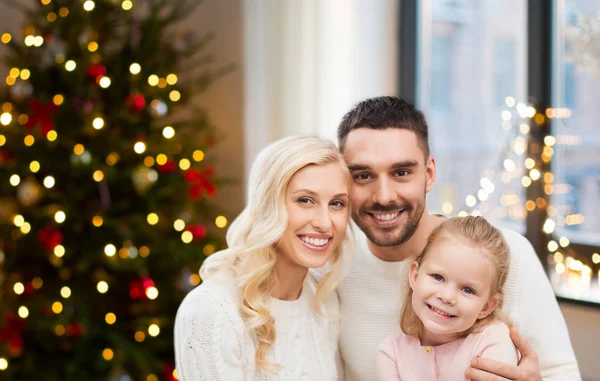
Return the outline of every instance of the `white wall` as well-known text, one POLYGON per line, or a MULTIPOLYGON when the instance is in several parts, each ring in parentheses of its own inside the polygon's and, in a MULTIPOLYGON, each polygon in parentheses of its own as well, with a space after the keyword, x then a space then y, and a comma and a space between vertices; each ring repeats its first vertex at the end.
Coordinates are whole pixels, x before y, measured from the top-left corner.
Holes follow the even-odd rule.
POLYGON ((567 303, 562 302, 560 306, 568 326, 575 353, 579 363, 582 376, 584 381, 600 381, 600 308, 595 308, 567 303))

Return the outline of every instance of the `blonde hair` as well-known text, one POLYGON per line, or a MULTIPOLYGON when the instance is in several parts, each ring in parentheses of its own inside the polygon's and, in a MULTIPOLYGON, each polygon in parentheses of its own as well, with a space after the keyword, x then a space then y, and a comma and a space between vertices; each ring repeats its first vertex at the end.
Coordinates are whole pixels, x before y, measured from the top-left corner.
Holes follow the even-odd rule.
MULTIPOLYGON (((512 325, 509 320, 502 312, 504 293, 504 286, 508 276, 510 264, 510 250, 501 232, 482 217, 467 216, 450 218, 441 224, 432 232, 422 253, 414 261, 420 266, 433 244, 444 240, 455 239, 462 240, 473 247, 481 249, 486 253, 494 266, 495 274, 490 297, 497 297, 498 302, 493 311, 485 317, 476 321, 472 327, 461 333, 458 337, 465 337, 472 332, 477 332, 490 323, 497 320, 505 322, 508 326, 512 325)), ((409 285, 403 304, 400 319, 400 325, 403 332, 408 335, 418 338, 422 337, 424 328, 423 324, 413 309, 412 302, 413 290, 409 285)))
MULTIPOLYGON (((241 311, 247 328, 254 336, 258 344, 256 351, 255 360, 258 366, 266 371, 277 372, 280 366, 266 361, 266 355, 276 340, 275 322, 267 307, 266 301, 278 285, 274 269, 277 259, 276 246, 282 237, 287 226, 287 213, 285 203, 285 194, 292 176, 301 169, 311 164, 320 165, 331 163, 339 164, 347 174, 348 184, 351 185, 351 176, 338 149, 332 142, 312 136, 293 136, 276 141, 260 152, 252 167, 249 180, 247 205, 240 215, 231 224, 226 236, 228 249, 213 255, 201 269, 200 274, 204 280, 221 271, 232 272, 238 290, 241 296, 241 311)), ((327 307, 327 300, 345 274, 349 264, 343 258, 344 247, 350 244, 347 233, 328 261, 329 270, 318 283, 313 308, 323 318, 322 307, 327 307)))

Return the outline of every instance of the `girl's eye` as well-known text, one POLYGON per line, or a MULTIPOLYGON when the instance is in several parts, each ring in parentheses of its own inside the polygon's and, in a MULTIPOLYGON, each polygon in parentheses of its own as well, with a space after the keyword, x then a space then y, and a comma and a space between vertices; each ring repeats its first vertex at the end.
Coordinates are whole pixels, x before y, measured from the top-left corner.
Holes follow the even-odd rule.
POLYGON ((345 207, 345 203, 343 201, 339 201, 340 200, 336 201, 332 201, 330 205, 331 205, 337 208, 343 208, 345 207))
POLYGON ((463 288, 463 292, 464 292, 468 294, 475 294, 475 292, 472 288, 468 287, 464 287, 466 288, 463 288))
POLYGON ((433 274, 432 277, 437 281, 443 281, 443 277, 441 275, 437 274, 433 274))

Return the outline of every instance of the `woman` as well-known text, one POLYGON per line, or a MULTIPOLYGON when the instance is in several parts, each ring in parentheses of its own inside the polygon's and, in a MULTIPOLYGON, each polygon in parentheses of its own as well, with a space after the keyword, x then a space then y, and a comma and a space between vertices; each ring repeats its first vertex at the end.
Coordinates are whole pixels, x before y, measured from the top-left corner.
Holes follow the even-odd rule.
POLYGON ((339 376, 337 368, 338 305, 334 290, 344 274, 348 260, 342 257, 342 243, 347 245, 346 232, 350 211, 349 197, 351 178, 341 155, 333 143, 315 137, 297 136, 275 142, 260 153, 253 166, 250 177, 248 205, 231 226, 227 234, 228 249, 212 256, 205 261, 200 273, 204 282, 186 296, 177 314, 175 329, 175 343, 178 374, 181 381, 296 380, 337 380, 339 376), (324 266, 327 262, 330 271, 318 281, 307 270, 324 266))

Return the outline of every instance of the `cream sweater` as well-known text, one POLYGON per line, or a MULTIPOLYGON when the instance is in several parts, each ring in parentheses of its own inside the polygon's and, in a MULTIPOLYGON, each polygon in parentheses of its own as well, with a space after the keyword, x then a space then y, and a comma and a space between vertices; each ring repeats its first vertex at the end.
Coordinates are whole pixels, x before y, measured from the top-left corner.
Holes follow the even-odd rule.
MULTIPOLYGON (((301 295, 296 301, 282 301, 271 297, 267 303, 268 309, 274 318, 277 336, 273 348, 266 356, 269 361, 283 365, 278 375, 265 372, 257 367, 255 361, 255 353, 256 343, 246 330, 240 311, 240 296, 232 287, 233 281, 228 277, 211 278, 190 292, 179 307, 175 324, 175 346, 176 364, 180 381, 272 381, 276 380, 295 381, 334 381, 338 379, 336 365, 338 333, 337 325, 315 313, 312 306, 315 294, 316 284, 314 277, 309 273, 304 283, 301 295)), ((332 310, 337 311, 337 298, 334 294, 330 301, 332 310)))
MULTIPOLYGON (((346 381, 376 381, 376 362, 380 343, 387 337, 400 332, 398 323, 401 305, 402 288, 407 282, 408 261, 396 262, 385 262, 374 256, 367 246, 367 238, 361 230, 356 228, 357 236, 356 254, 351 272, 338 287, 340 309, 343 323, 340 338, 340 350, 345 366, 346 381)), ((564 320, 552 289, 544 271, 530 243, 521 235, 513 231, 502 229, 504 236, 511 249, 511 267, 505 290, 505 308, 516 328, 528 341, 538 353, 542 378, 549 381, 580 381, 581 377, 564 320)))

